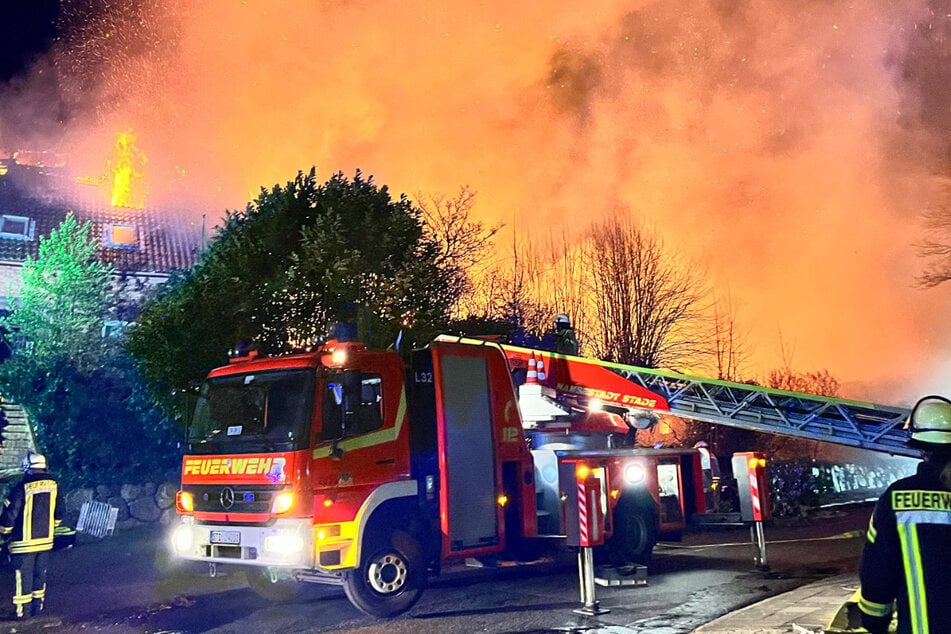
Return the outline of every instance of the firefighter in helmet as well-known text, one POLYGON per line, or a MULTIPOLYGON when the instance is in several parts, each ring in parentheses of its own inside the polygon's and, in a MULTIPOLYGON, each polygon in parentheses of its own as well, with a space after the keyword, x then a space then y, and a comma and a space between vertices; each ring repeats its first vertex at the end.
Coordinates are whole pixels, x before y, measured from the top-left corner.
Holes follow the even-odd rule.
POLYGON ((567 314, 561 313, 556 316, 555 321, 555 352, 561 354, 574 355, 578 355, 578 342, 574 331, 571 326, 570 319, 567 314))
POLYGON ((44 455, 28 451, 21 465, 25 475, 11 490, 0 514, 0 534, 9 552, 14 569, 13 614, 17 619, 23 619, 43 611, 46 592, 46 581, 49 556, 54 544, 54 530, 61 520, 61 505, 57 504, 58 483, 47 471, 47 463, 44 455))
POLYGON ((897 633, 902 634, 939 634, 947 631, 951 623, 951 578, 947 571, 951 558, 951 401, 941 396, 927 396, 916 402, 909 420, 911 438, 908 444, 920 449, 923 459, 914 475, 900 479, 890 485, 878 500, 870 522, 861 561, 859 605, 863 626, 874 634, 888 632, 892 621, 893 612, 897 612, 897 633))

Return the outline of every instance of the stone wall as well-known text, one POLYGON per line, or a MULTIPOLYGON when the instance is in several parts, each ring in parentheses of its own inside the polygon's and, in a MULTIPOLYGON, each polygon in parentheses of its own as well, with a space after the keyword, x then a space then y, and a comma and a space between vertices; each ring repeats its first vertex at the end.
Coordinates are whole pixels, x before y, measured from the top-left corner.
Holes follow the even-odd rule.
POLYGON ((179 486, 175 483, 168 481, 160 483, 148 482, 144 484, 126 484, 119 486, 111 486, 101 485, 94 488, 80 488, 67 492, 64 497, 65 503, 66 523, 75 528, 83 503, 92 501, 107 503, 118 510, 115 528, 121 530, 149 524, 169 525, 177 521, 175 506, 175 496, 179 486))

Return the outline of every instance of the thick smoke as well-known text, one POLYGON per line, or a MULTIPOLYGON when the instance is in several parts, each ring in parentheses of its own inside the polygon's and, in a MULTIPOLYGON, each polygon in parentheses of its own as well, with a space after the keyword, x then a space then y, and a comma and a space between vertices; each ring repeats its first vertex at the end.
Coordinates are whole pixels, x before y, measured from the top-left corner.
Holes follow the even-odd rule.
POLYGON ((453 192, 466 183, 479 193, 478 211, 488 222, 504 222, 515 232, 543 226, 575 232, 587 222, 623 210, 656 230, 668 246, 705 263, 713 286, 735 298, 754 353, 748 372, 760 375, 781 363, 780 347, 793 351, 792 365, 803 370, 828 369, 844 383, 846 395, 881 402, 909 402, 924 390, 948 390, 936 378, 946 365, 948 290, 916 288, 921 211, 941 203, 941 179, 951 177, 949 17, 940 0, 882 3, 685 0, 676 2, 510 3, 491 9, 485 2, 307 3, 205 0, 119 2, 71 0, 64 4, 63 37, 29 76, 2 88, 0 146, 44 143, 68 154, 73 168, 88 175, 102 170, 117 130, 134 129, 149 160, 149 188, 156 200, 197 199, 212 218, 314 164, 323 177, 360 168, 397 192, 453 192))

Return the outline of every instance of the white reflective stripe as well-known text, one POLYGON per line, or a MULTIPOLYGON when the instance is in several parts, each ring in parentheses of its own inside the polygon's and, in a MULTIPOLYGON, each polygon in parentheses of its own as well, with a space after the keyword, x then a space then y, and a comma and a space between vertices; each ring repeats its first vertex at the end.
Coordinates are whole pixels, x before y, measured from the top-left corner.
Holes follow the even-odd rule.
POLYGON ((895 512, 897 524, 902 525, 918 525, 923 524, 946 525, 951 525, 951 511, 941 510, 908 510, 895 512))

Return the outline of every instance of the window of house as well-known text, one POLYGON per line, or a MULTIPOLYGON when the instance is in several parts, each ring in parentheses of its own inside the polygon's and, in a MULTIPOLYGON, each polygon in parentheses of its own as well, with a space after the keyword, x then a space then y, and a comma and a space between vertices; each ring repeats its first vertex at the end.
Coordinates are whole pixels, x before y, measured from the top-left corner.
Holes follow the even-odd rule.
POLYGON ((35 232, 35 221, 23 216, 4 214, 0 216, 0 238, 14 239, 19 240, 33 240, 35 232))
POLYGON ((113 248, 138 248, 136 226, 133 224, 115 224, 109 223, 104 226, 103 234, 103 242, 105 246, 113 248))

